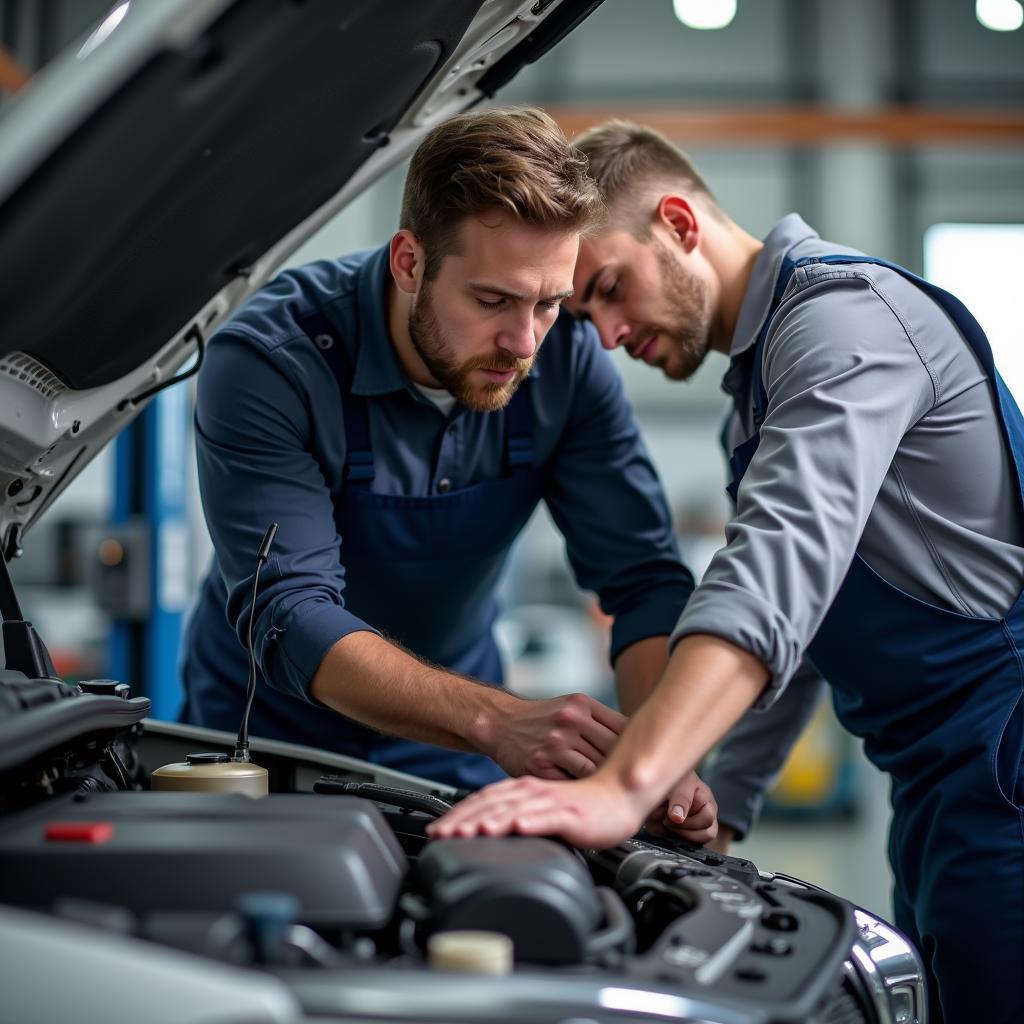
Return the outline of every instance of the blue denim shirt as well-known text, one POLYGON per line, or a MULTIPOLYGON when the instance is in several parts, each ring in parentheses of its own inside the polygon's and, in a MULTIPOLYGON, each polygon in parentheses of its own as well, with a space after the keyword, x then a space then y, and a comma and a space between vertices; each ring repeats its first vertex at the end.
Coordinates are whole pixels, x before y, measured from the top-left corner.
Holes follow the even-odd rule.
MULTIPOLYGON (((360 539, 338 536, 332 503, 343 487, 346 446, 338 386, 316 344, 296 324, 314 311, 326 316, 354 363, 351 391, 367 397, 376 471, 373 492, 426 497, 491 479, 502 474, 503 442, 502 417, 457 405, 449 418, 413 387, 398 361, 387 326, 388 247, 286 271, 258 293, 212 338, 198 385, 196 436, 202 502, 217 558, 211 571, 220 573, 227 589, 227 622, 244 642, 255 553, 269 521, 280 523, 272 556, 262 574, 253 633, 257 658, 271 687, 309 701, 308 686, 326 652, 347 633, 375 628, 346 603, 345 550, 360 539)), ((566 541, 568 557, 580 587, 595 591, 605 612, 613 616, 611 658, 641 638, 669 634, 693 588, 692 576, 679 559, 667 504, 618 375, 591 326, 561 314, 545 340, 532 370, 535 457, 544 470, 543 498, 566 541)), ((446 601, 445 588, 438 588, 437 602, 446 601)), ((454 622, 462 610, 449 609, 454 622)))

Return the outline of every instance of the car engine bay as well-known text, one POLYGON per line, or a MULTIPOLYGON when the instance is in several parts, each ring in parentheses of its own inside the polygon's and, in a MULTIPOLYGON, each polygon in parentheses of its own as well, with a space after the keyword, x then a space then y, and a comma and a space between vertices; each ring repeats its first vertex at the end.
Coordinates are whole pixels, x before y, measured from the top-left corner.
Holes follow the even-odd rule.
MULTIPOLYGON (((218 744, 230 750, 230 735, 145 719, 150 703, 108 679, 73 686, 7 671, 0 677, 0 800, 0 952, 16 980, 10 994, 19 1020, 53 1020, 55 985, 15 969, 32 951, 31 934, 48 950, 58 938, 72 964, 88 952, 93 999, 88 1019, 126 1020, 136 1004, 118 994, 126 983, 151 994, 170 986, 154 1020, 217 1020, 217 1002, 197 979, 216 987, 238 1020, 309 1020, 532 1021, 657 1019, 735 1022, 898 1022, 924 1019, 920 963, 898 932, 838 897, 793 879, 759 871, 751 862, 645 833, 611 850, 576 850, 554 840, 522 837, 429 840, 424 828, 463 794, 361 762, 291 745, 253 740, 254 758, 269 769, 270 796, 149 791, 150 773, 168 759, 218 744), (511 938, 515 964, 505 976, 448 973, 432 967, 428 951, 432 936, 462 930, 499 932, 511 938), (155 955, 161 982, 150 976, 155 955)), ((78 1006, 87 994, 73 985, 78 1006)))

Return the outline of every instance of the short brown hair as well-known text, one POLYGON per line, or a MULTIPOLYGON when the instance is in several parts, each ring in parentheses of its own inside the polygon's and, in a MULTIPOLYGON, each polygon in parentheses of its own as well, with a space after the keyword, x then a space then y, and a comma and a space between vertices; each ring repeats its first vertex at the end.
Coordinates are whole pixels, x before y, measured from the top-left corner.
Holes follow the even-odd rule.
POLYGON ((585 231, 600 220, 604 210, 596 187, 586 171, 586 160, 571 146, 556 123, 543 111, 533 108, 507 108, 468 112, 449 119, 432 130, 414 152, 405 184, 400 226, 413 232, 426 250, 425 278, 434 278, 444 257, 453 250, 457 225, 466 217, 505 211, 527 225, 544 228, 585 231))
POLYGON ((689 158, 660 133, 648 127, 620 120, 611 120, 584 131, 572 141, 586 159, 589 172, 596 182, 612 220, 625 226, 639 238, 649 237, 652 211, 650 204, 653 194, 679 189, 688 194, 701 197, 716 216, 725 217, 715 197, 689 158))

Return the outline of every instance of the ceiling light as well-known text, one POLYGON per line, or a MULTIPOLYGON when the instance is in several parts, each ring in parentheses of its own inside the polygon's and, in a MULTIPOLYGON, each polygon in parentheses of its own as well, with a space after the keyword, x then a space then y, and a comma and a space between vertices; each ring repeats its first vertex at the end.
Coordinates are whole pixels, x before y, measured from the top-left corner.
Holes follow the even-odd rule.
POLYGON ((976 17, 981 25, 991 30, 1005 32, 1017 30, 1024 24, 1024 7, 1019 0, 976 0, 976 17))
MULTIPOLYGON (((673 7, 675 15, 682 24, 690 28, 704 30, 711 30, 724 28, 731 23, 735 16, 737 8, 737 0, 673 0, 673 7)), ((1003 2, 1016 2, 1016 0, 1003 0, 1003 2)))

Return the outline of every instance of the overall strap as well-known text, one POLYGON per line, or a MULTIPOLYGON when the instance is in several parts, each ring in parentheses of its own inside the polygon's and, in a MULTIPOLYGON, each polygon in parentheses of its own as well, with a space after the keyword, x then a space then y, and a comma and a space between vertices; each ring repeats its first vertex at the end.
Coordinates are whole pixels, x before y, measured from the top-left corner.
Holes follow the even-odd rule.
POLYGON ((990 345, 984 332, 974 316, 957 297, 896 264, 886 260, 864 255, 831 254, 805 257, 794 261, 787 256, 783 261, 770 306, 755 346, 757 353, 753 370, 753 398, 755 414, 755 426, 760 427, 764 420, 766 397, 763 381, 763 349, 769 327, 795 269, 817 264, 834 265, 859 263, 883 266, 896 272, 926 293, 947 313, 961 331, 994 384, 998 378, 990 345))
POLYGON ((534 417, 531 390, 532 379, 528 376, 522 382, 514 394, 507 408, 505 419, 506 430, 504 463, 506 475, 510 475, 527 471, 532 467, 534 460, 534 417))
POLYGON ((751 390, 753 409, 753 422, 755 433, 759 432, 767 413, 767 394, 763 382, 763 352, 769 328, 776 312, 781 304, 782 299, 794 271, 803 261, 795 261, 787 255, 783 259, 774 289, 771 301, 753 349, 753 364, 751 368, 751 390))
POLYGON ((818 263, 829 265, 852 263, 867 263, 885 267, 899 274, 924 291, 943 308, 963 333, 988 374, 994 379, 996 374, 991 347, 983 330, 973 315, 957 297, 894 263, 883 259, 866 256, 837 254, 818 257, 810 257, 799 260, 795 266, 802 266, 818 263))
POLYGON ((368 488, 375 475, 370 434, 368 406, 365 396, 354 394, 351 390, 354 370, 335 327, 322 313, 316 312, 298 320, 298 324, 319 350, 336 380, 341 398, 347 451, 344 472, 345 482, 357 487, 368 488))
POLYGON ((729 461, 730 481, 726 489, 733 502, 737 503, 740 483, 760 443, 760 433, 767 411, 767 395, 763 380, 763 353, 768 331, 797 264, 787 254, 783 259, 769 306, 754 344, 733 359, 726 379, 733 378, 728 388, 734 397, 734 404, 737 410, 741 409, 746 397, 749 393, 753 416, 753 434, 735 449, 728 443, 731 413, 723 425, 719 438, 729 461))
POLYGON ((818 263, 828 264, 865 263, 883 266, 899 274, 924 292, 943 309, 954 323, 978 359, 988 376, 997 397, 1002 429, 1015 464, 1018 487, 1024 501, 1024 420, 1020 409, 995 366, 992 350, 984 330, 975 317, 959 298, 892 262, 872 257, 837 254, 798 260, 796 266, 818 263))

